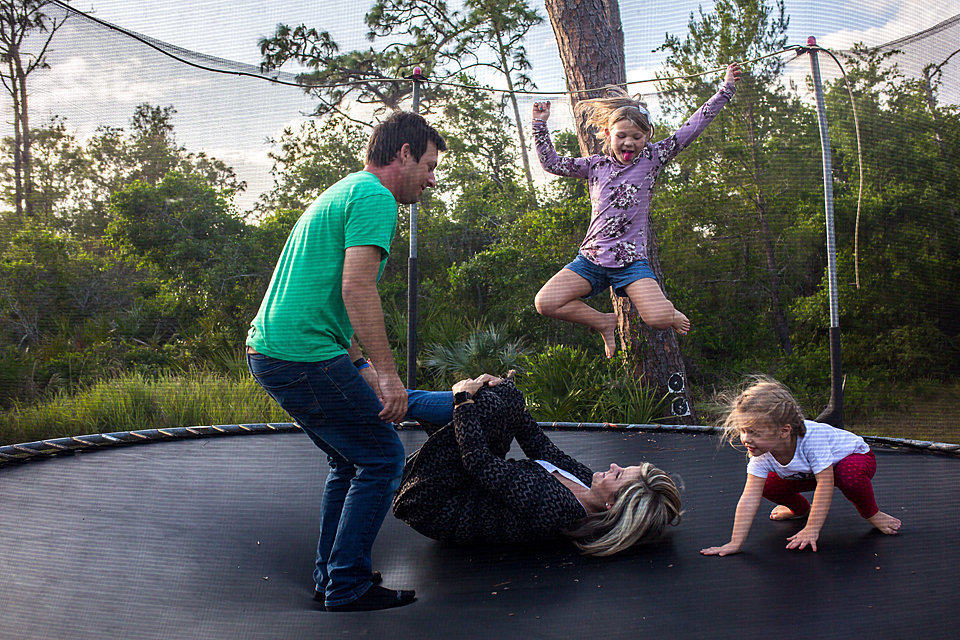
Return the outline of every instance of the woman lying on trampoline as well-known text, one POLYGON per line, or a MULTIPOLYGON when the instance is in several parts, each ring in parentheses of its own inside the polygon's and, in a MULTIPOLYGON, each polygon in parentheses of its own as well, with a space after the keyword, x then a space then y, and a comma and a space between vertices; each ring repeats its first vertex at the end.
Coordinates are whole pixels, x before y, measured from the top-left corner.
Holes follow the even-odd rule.
POLYGON ((429 437, 420 449, 409 457, 393 505, 394 514, 422 534, 438 540, 457 543, 502 543, 525 542, 567 536, 586 555, 609 556, 638 543, 652 542, 662 536, 668 525, 678 523, 682 509, 678 488, 668 474, 649 463, 623 468, 612 463, 607 471, 595 473, 556 447, 527 412, 523 396, 511 380, 485 375, 473 380, 463 380, 454 385, 453 421, 441 428, 428 428, 429 437), (514 438, 527 457, 517 461, 504 459, 514 438))

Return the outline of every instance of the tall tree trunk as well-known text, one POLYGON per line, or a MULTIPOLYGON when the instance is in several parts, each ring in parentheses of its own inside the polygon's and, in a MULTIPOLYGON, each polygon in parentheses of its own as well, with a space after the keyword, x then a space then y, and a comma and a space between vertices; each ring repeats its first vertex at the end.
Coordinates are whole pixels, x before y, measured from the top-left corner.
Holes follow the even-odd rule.
POLYGON ((496 34, 501 67, 504 71, 508 87, 509 96, 514 113, 515 121, 520 141, 521 157, 528 186, 533 194, 533 182, 524 130, 522 123, 518 104, 514 90, 514 86, 507 57, 506 49, 499 30, 497 29, 496 34))
POLYGON ((7 68, 0 72, 0 80, 13 101, 15 138, 14 160, 16 211, 19 219, 31 218, 33 211, 33 191, 31 137, 28 112, 27 76, 35 70, 47 68, 46 53, 54 35, 67 18, 54 19, 41 12, 51 2, 47 0, 17 0, 0 2, 0 55, 7 63, 7 68), (21 54, 20 48, 24 38, 31 32, 46 33, 45 40, 38 52, 21 54))
POLYGON ((16 62, 17 81, 19 85, 20 100, 19 109, 20 107, 19 121, 21 129, 21 149, 22 153, 21 168, 22 173, 24 209, 27 219, 33 219, 33 191, 31 145, 31 134, 29 126, 27 93, 26 84, 26 73, 21 65, 18 55, 16 62))
MULTIPOLYGON (((618 42, 609 17, 609 11, 616 9, 619 24, 619 12, 617 0, 546 0, 545 5, 551 20, 565 72, 567 87, 571 94, 571 107, 582 99, 603 96, 603 90, 585 91, 612 85, 622 85, 625 81, 624 57, 622 41, 618 42)), ((594 137, 589 135, 582 119, 577 121, 577 133, 581 151, 585 155, 602 152, 600 145, 594 137)))
POLYGON ((14 61, 14 50, 12 46, 8 59, 9 77, 11 84, 7 87, 12 99, 14 120, 14 147, 13 152, 14 172, 15 210, 18 224, 23 222, 23 186, 21 161, 22 157, 22 142, 20 120, 20 112, 19 85, 16 81, 14 61))
MULTIPOLYGON (((585 91, 613 85, 622 85, 626 82, 623 43, 623 33, 620 19, 618 0, 546 0, 545 4, 557 41, 573 106, 578 100, 603 95, 601 90, 585 91)), ((628 299, 617 297, 611 292, 614 308, 618 316, 622 347, 626 350, 634 373, 644 375, 647 382, 655 383, 661 393, 666 393, 668 377, 679 372, 686 380, 686 371, 673 330, 655 330, 644 324, 628 299)), ((599 142, 588 132, 582 119, 577 120, 577 135, 583 155, 602 153, 599 142)), ((648 261, 663 288, 663 281, 655 235, 651 227, 648 239, 648 261)), ((678 423, 693 424, 697 420, 689 394, 689 385, 685 384, 682 394, 691 413, 674 419, 678 423)))
POLYGON ((625 70, 624 36, 619 8, 618 0, 604 0, 614 41, 615 50, 618 55, 620 67, 625 70))
POLYGON ((778 338, 782 351, 788 355, 792 353, 792 345, 790 340, 787 320, 782 308, 780 297, 780 270, 777 264, 772 234, 768 222, 768 209, 759 177, 761 173, 758 156, 758 147, 760 143, 755 133, 755 121, 752 109, 748 108, 746 121, 752 164, 752 178, 757 187, 757 191, 753 201, 757 211, 759 232, 763 245, 766 269, 769 283, 769 293, 771 301, 771 311, 774 331, 778 338))
POLYGON ((792 353, 792 349, 786 317, 783 311, 780 300, 780 276, 775 255, 771 232, 767 220, 767 208, 763 196, 759 193, 756 203, 765 256, 766 268, 769 280, 771 304, 775 332, 779 339, 782 350, 788 355, 792 353))

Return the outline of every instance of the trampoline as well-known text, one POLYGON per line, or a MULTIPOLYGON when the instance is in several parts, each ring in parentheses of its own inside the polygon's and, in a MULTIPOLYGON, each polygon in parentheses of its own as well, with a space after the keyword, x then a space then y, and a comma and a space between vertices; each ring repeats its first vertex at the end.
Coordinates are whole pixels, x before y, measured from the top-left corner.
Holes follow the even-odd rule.
MULTIPOLYGON (((429 540, 388 514, 374 549, 374 566, 383 573, 385 586, 417 589, 418 601, 409 607, 368 613, 326 613, 314 607, 311 575, 318 529, 320 493, 327 467, 324 455, 302 434, 294 431, 241 437, 179 439, 0 467, 0 558, 3 567, 0 638, 141 638, 590 638, 647 636, 670 638, 955 638, 959 600, 960 460, 955 456, 875 446, 879 466, 874 482, 880 508, 904 520, 900 536, 886 536, 872 529, 841 496, 836 495, 816 553, 787 551, 785 538, 801 527, 796 521, 772 523, 759 514, 742 554, 723 558, 700 556, 699 548, 727 541, 745 473, 744 456, 728 447, 719 448, 714 434, 603 430, 550 432, 558 446, 593 467, 650 460, 684 479, 685 519, 663 543, 607 558, 585 558, 565 543, 519 547, 453 547, 429 540)), ((426 439, 421 431, 403 430, 400 436, 410 452, 426 439)))

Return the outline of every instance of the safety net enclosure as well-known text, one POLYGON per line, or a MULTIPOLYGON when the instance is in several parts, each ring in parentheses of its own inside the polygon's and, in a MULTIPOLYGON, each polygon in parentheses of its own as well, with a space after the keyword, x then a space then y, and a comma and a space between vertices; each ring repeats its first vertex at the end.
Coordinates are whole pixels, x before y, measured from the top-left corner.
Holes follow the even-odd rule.
MULTIPOLYGON (((3 404, 38 401, 120 371, 149 374, 221 361, 243 338, 295 215, 342 175, 360 168, 369 126, 395 108, 411 109, 415 86, 422 92, 419 109, 453 141, 415 217, 404 210, 383 282, 393 341, 408 347, 408 366, 426 389, 449 383, 427 359, 468 332, 496 336, 516 354, 552 346, 595 347, 595 336, 537 314, 533 301, 539 286, 575 256, 589 207, 582 183, 548 176, 539 165, 530 128, 533 102, 552 101, 551 129, 560 152, 579 156, 570 96, 546 4, 514 2, 533 13, 511 24, 510 57, 495 59, 494 35, 468 5, 450 3, 450 22, 470 16, 462 40, 427 31, 433 5, 371 3, 370 9, 332 1, 298 10, 282 3, 269 10, 242 3, 96 3, 88 7, 51 0, 40 3, 47 20, 23 40, 24 59, 39 63, 25 78, 28 102, 18 102, 35 134, 9 136, 15 152, 5 168, 7 214, 1 222, 9 264, 4 342, 14 355, 3 404), (406 262, 415 258, 419 276, 407 282, 406 262), (406 312, 409 295, 419 302, 420 319, 406 312), (39 286, 17 289, 32 276, 39 286)), ((627 88, 647 101, 658 139, 680 125, 721 83, 726 62, 739 61, 746 75, 736 97, 660 179, 652 211, 665 290, 702 330, 685 337, 670 367, 690 366, 700 388, 725 386, 735 371, 770 370, 803 388, 804 401, 822 408, 829 365, 826 268, 818 114, 811 85, 811 51, 819 56, 832 149, 838 279, 850 415, 861 420, 914 392, 891 391, 875 383, 933 380, 921 390, 933 396, 956 375, 958 243, 951 183, 959 88, 955 51, 960 20, 949 2, 929 11, 912 2, 835 9, 831 3, 723 3, 701 14, 693 3, 653 7, 623 0, 619 7, 627 88), (893 294, 911 290, 919 304, 893 294), (904 162, 885 162, 894 151, 904 162)), ((644 421, 639 418, 571 415, 564 420, 644 421)), ((951 441, 931 418, 923 438, 951 441)))
MULTIPOLYGON (((101 0, 90 7, 49 0, 31 3, 46 16, 14 49, 36 64, 23 79, 28 103, 8 81, 18 113, 5 169, 2 346, 10 352, 8 373, 0 382, 2 407, 27 407, 123 375, 135 377, 207 368, 233 373, 246 367, 237 353, 289 230, 302 210, 325 188, 361 165, 369 126, 394 109, 411 109, 416 87, 422 111, 452 142, 416 214, 404 210, 381 285, 391 342, 406 353, 407 386, 447 387, 451 368, 508 368, 537 353, 542 371, 561 371, 585 353, 596 356, 596 334, 539 314, 533 302, 539 287, 576 255, 590 208, 583 183, 546 175, 534 150, 531 111, 534 101, 552 102, 550 129, 560 153, 580 155, 569 88, 549 14, 559 3, 517 2, 509 47, 499 50, 478 5, 450 3, 448 21, 462 31, 445 33, 428 5, 374 2, 369 8, 331 1, 306 8, 235 3, 123 3, 101 0), (509 362, 483 363, 484 339, 509 362)), ((709 406, 711 392, 736 383, 741 373, 768 371, 794 387, 812 417, 826 404, 832 351, 827 328, 843 330, 845 395, 848 421, 860 434, 874 434, 877 413, 900 412, 884 424, 882 435, 952 442, 950 422, 938 419, 956 391, 960 245, 954 192, 958 86, 956 47, 960 15, 948 2, 929 10, 908 2, 836 9, 831 3, 726 2, 703 10, 683 2, 654 7, 622 0, 619 7, 626 87, 646 100, 658 138, 667 135, 718 89, 727 62, 738 61, 746 74, 735 98, 659 178, 651 217, 665 293, 700 327, 678 341, 646 331, 627 311, 623 345, 629 370, 645 372, 662 391, 673 372, 689 382, 667 406, 678 421, 699 421, 693 388, 709 406), (824 185, 833 185, 837 238, 824 240, 824 185), (821 71, 825 108, 820 118, 810 77, 814 55, 821 71), (831 179, 824 182, 819 124, 832 145, 831 179), (653 345, 653 358, 642 358, 644 340, 653 345)), ((39 415, 3 444, 99 431, 275 419, 267 416, 210 416, 174 422, 164 408, 146 424, 51 427, 39 415)), ((569 415, 539 414, 543 420, 645 422, 653 416, 619 416, 559 399, 553 405, 569 415)), ((602 294, 593 299, 603 311, 617 304, 602 294)))

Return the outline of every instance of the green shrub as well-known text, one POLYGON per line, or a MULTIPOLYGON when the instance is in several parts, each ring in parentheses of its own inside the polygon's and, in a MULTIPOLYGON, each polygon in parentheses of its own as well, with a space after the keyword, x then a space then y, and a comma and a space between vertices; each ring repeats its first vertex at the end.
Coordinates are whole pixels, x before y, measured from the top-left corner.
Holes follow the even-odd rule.
POLYGON ((551 422, 579 422, 650 423, 658 420, 664 406, 664 398, 657 398, 655 389, 630 374, 623 360, 591 355, 581 348, 554 344, 541 353, 522 357, 523 374, 517 383, 525 393, 528 407, 537 420, 551 422))

